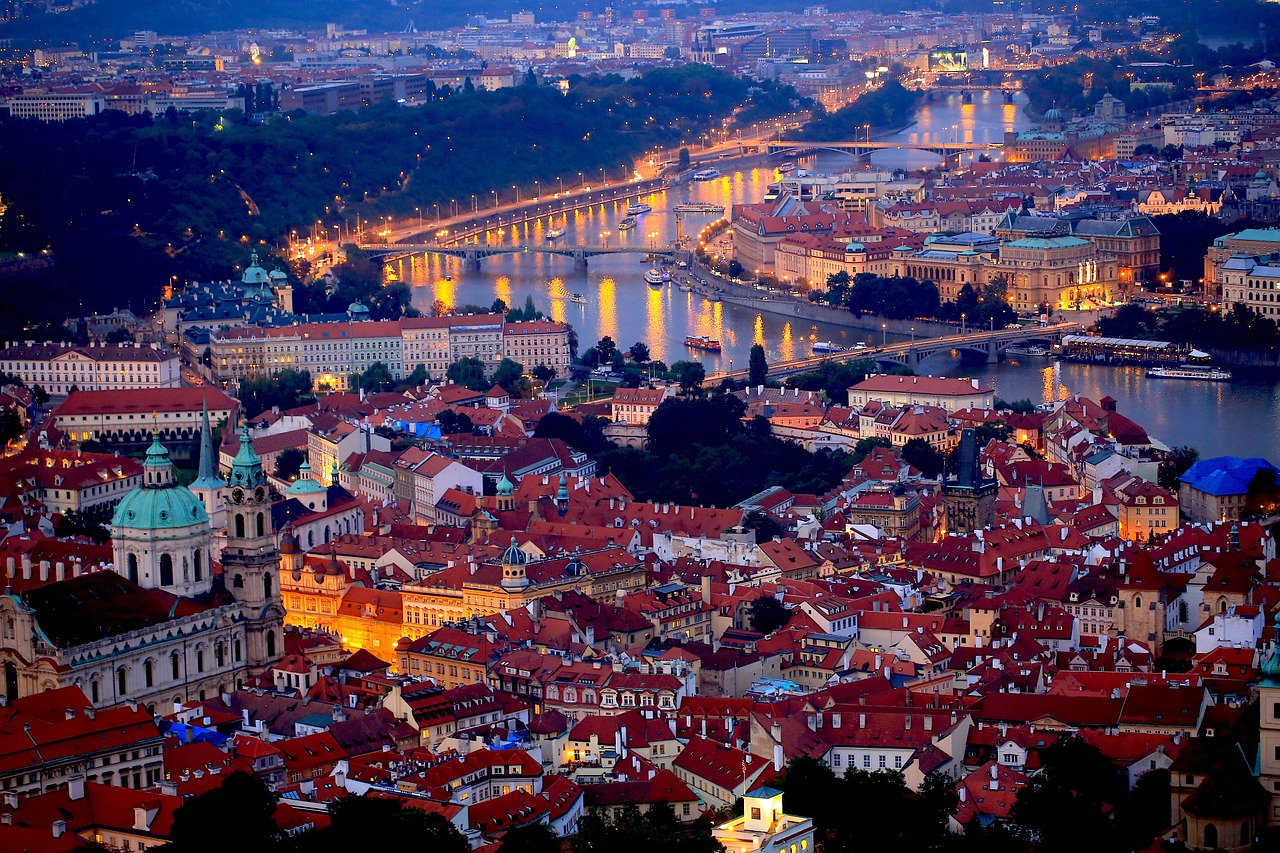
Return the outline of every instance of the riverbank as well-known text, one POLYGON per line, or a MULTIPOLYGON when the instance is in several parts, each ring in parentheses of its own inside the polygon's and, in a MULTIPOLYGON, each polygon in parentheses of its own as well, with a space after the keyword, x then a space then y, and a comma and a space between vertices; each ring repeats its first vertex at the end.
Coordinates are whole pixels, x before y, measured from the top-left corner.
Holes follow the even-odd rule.
POLYGON ((1254 349, 1226 348, 1205 348, 1215 364, 1251 368, 1280 368, 1280 348, 1254 349))

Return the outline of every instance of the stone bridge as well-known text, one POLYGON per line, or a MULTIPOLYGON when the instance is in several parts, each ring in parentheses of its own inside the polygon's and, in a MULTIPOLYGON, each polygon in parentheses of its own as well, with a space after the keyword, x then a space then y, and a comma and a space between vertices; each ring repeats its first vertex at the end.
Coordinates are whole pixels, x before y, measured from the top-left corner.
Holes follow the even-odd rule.
POLYGON ((360 246, 372 256, 382 258, 419 254, 432 254, 461 258, 466 269, 479 270, 482 259, 502 255, 541 253, 571 258, 574 262, 575 269, 586 269, 589 257, 611 254, 639 254, 649 256, 675 257, 677 251, 671 248, 619 247, 573 245, 558 246, 553 243, 541 245, 495 246, 465 245, 455 246, 442 246, 434 244, 380 244, 371 243, 360 246))

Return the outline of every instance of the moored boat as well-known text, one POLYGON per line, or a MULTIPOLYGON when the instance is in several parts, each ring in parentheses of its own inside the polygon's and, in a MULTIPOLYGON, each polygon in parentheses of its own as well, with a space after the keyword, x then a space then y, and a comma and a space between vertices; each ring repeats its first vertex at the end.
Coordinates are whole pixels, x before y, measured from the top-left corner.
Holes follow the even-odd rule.
POLYGON ((652 206, 638 201, 629 206, 626 211, 629 216, 635 216, 652 211, 652 206))
POLYGON ((585 304, 587 300, 584 294, 578 293, 573 293, 568 298, 569 302, 577 304, 585 304))
POLYGON ((1212 366, 1180 365, 1178 366, 1163 366, 1151 368, 1147 372, 1148 377, 1183 379, 1210 381, 1229 381, 1233 378, 1230 371, 1212 366))
POLYGON ((566 234, 565 229, 561 228, 551 228, 546 233, 544 238, 548 241, 553 241, 561 238, 566 234))
POLYGON ((694 172, 692 180, 701 182, 713 180, 721 176, 722 173, 717 168, 709 168, 694 172))
POLYGON ((664 283, 663 274, 657 268, 651 268, 644 274, 645 282, 652 286, 660 286, 664 283))
POLYGON ((629 216, 619 221, 617 226, 620 231, 630 230, 635 228, 639 222, 634 217, 629 216))

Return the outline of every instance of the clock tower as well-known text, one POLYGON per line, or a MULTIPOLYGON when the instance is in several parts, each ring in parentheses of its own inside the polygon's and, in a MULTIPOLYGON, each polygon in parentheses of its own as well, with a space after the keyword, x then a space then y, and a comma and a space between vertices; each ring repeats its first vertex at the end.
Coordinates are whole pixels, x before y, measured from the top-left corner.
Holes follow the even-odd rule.
POLYGON ((242 606, 242 616, 246 625, 247 664, 255 668, 268 666, 283 656, 283 610, 280 597, 279 576, 280 559, 275 539, 271 514, 272 501, 261 459, 253 448, 247 424, 242 424, 239 449, 231 467, 226 508, 227 542, 222 557, 224 581, 229 592, 242 606))

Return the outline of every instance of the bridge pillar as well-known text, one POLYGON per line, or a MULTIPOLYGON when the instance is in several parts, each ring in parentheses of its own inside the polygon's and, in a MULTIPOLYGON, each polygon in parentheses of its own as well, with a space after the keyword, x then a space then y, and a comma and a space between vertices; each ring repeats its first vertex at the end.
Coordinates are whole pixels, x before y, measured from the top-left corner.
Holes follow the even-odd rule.
POLYGON ((584 270, 588 268, 588 260, 585 252, 581 251, 575 251, 573 255, 574 267, 577 270, 584 270))
POLYGON ((988 341, 986 345, 986 352, 987 356, 986 361, 987 364, 993 364, 998 363, 999 359, 998 347, 994 341, 988 341))
POLYGON ((465 255, 463 261, 463 268, 470 271, 479 271, 481 266, 479 252, 475 250, 468 250, 465 255))

